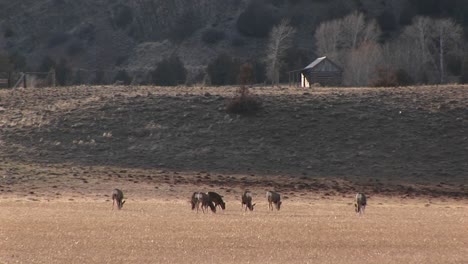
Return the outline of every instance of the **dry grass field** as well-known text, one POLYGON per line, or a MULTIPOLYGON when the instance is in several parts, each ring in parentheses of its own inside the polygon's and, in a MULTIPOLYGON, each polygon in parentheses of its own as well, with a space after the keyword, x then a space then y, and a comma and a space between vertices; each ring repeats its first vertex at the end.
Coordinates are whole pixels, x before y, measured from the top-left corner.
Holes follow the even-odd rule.
POLYGON ((263 110, 255 116, 244 117, 225 114, 225 102, 233 95, 235 88, 198 87, 75 87, 51 89, 0 90, 0 263, 468 263, 468 86, 417 87, 378 89, 344 89, 322 88, 311 89, 259 88, 252 89, 262 100, 263 110), (192 211, 188 201, 193 191, 216 191, 225 196, 227 210, 215 214, 192 211), (274 189, 282 194, 283 205, 280 211, 268 211, 264 191, 274 189), (369 195, 369 205, 364 216, 354 214, 353 197, 358 190, 369 195), (240 196, 244 189, 251 189, 257 204, 253 213, 241 210, 240 196), (125 192, 126 202, 122 210, 112 210, 111 192, 116 186, 125 192))
POLYGON ((0 236, 0 263, 7 263, 311 263, 465 263, 468 256, 468 208, 466 204, 448 203, 426 206, 420 200, 405 204, 383 198, 372 199, 365 216, 359 217, 354 214, 352 207, 342 200, 322 200, 285 202, 282 211, 267 212, 267 203, 262 200, 252 213, 241 210, 239 200, 227 200, 227 210, 216 214, 191 212, 186 200, 165 201, 160 199, 128 201, 121 211, 110 211, 110 202, 85 200, 40 202, 5 200, 0 203, 0 236))

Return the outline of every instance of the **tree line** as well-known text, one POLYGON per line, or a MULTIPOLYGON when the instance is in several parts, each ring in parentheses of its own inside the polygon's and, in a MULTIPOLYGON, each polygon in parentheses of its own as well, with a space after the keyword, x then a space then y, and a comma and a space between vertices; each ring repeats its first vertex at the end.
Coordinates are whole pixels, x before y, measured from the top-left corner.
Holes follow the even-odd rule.
POLYGON ((396 80, 398 85, 417 83, 443 83, 450 82, 449 76, 462 76, 462 72, 466 71, 464 46, 463 31, 462 27, 449 18, 433 18, 421 16, 415 17, 410 25, 404 27, 400 34, 385 42, 381 41, 381 30, 375 20, 367 20, 363 14, 355 12, 343 18, 324 22, 315 30, 316 48, 318 54, 325 55, 343 66, 345 70, 344 85, 361 86, 376 84, 385 76, 397 75, 401 76, 401 80, 396 80))
MULTIPOLYGON (((450 18, 437 18, 426 16, 417 16, 408 24, 391 37, 386 36, 378 19, 368 17, 364 14, 356 11, 343 17, 325 21, 319 24, 313 33, 314 41, 309 44, 317 56, 326 56, 344 69, 343 84, 349 86, 388 86, 418 84, 429 84, 468 81, 468 54, 462 26, 450 18)), ((268 83, 276 85, 287 80, 284 72, 302 67, 313 59, 312 55, 298 52, 294 45, 294 39, 297 33, 294 23, 287 18, 272 23, 267 35, 268 40, 263 54, 252 60, 241 60, 224 53, 217 55, 206 67, 204 73, 195 78, 191 77, 182 60, 177 55, 173 55, 155 64, 154 70, 148 72, 137 78, 123 68, 117 70, 113 77, 107 78, 107 83, 118 81, 127 84, 151 84, 169 86, 191 83, 201 83, 215 85, 226 85, 256 83, 268 83)), ((81 84, 85 82, 84 72, 76 71, 62 58, 56 61, 46 56, 36 70, 45 71, 55 68, 59 85, 81 84)), ((16 53, 10 55, 0 54, 0 72, 17 71, 24 71, 27 67, 25 58, 16 53)), ((225 37, 222 33, 215 30, 207 30, 202 38, 207 45, 214 44, 225 37)), ((86 83, 97 84, 104 84, 103 73, 96 69, 93 80, 87 78, 86 83)), ((251 6, 246 12, 260 12, 251 6)))

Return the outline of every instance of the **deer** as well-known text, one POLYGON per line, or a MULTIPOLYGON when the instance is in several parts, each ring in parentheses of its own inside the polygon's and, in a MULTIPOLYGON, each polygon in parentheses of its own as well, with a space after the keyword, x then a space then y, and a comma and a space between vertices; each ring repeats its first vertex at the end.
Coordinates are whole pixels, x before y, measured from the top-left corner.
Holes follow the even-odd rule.
POLYGON ((269 210, 273 210, 273 205, 274 203, 276 208, 279 212, 280 208, 281 204, 282 204, 280 194, 277 193, 272 191, 267 191, 266 193, 266 197, 268 201, 269 206, 269 210))
POLYGON ((256 204, 252 204, 252 193, 249 191, 245 191, 243 195, 241 197, 242 203, 242 207, 243 209, 245 204, 245 210, 246 212, 248 208, 251 211, 253 211, 256 204))
POLYGON ((202 212, 205 213, 205 208, 206 210, 209 206, 213 213, 216 213, 216 208, 212 201, 211 201, 209 197, 206 193, 200 192, 194 192, 191 199, 191 204, 192 210, 197 209, 197 214, 201 205, 202 212))
POLYGON ((222 198, 224 196, 222 196, 215 192, 209 192, 207 193, 211 201, 214 203, 215 207, 221 207, 222 210, 225 210, 225 203, 222 198))
POLYGON ((120 210, 123 206, 125 202, 124 200, 123 202, 124 197, 123 192, 119 189, 114 189, 112 195, 113 204, 112 207, 112 211, 115 207, 115 204, 117 204, 117 208, 120 210))
POLYGON ((367 204, 367 200, 366 196, 362 193, 357 193, 355 197, 355 210, 358 215, 364 214, 365 208, 367 204))

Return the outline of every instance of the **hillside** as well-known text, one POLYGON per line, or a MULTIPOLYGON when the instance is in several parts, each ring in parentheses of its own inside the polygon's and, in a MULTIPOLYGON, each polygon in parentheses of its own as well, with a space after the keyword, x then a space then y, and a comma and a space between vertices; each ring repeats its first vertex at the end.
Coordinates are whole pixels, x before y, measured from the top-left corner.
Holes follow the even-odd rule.
MULTIPOLYGON (((224 175, 256 175, 289 179, 273 183, 279 188, 289 189, 302 188, 347 193, 360 188, 372 193, 462 197, 467 194, 468 148, 468 90, 466 86, 454 86, 368 89, 360 88, 339 89, 323 88, 306 90, 262 87, 252 89, 262 100, 263 110, 254 116, 245 117, 225 114, 225 105, 236 88, 185 87, 172 88, 152 87, 82 87, 55 89, 35 89, 0 91, 0 140, 1 146, 0 157, 4 164, 48 164, 54 166, 65 164, 96 169, 103 166, 184 172, 190 175, 201 172, 224 175)), ((205 181, 201 177, 187 176, 187 181, 205 181)), ((209 177, 205 180, 213 185, 217 182, 209 177)), ((232 180, 239 183, 247 178, 232 180)))
MULTIPOLYGON (((78 69, 116 73, 121 68, 138 75, 141 80, 161 60, 175 54, 181 58, 189 73, 189 82, 203 82, 206 65, 222 52, 244 61, 260 61, 265 55, 266 36, 273 25, 283 18, 289 19, 297 31, 294 43, 295 56, 289 55, 287 70, 302 67, 314 57, 314 31, 320 23, 358 11, 365 13, 369 19, 376 18, 384 33, 383 37, 388 38, 397 33, 417 15, 452 17, 462 25, 466 25, 466 6, 460 0, 442 1, 430 1, 394 0, 378 1, 358 0, 354 1, 342 0, 325 1, 281 0, 221 0, 178 1, 169 0, 142 0, 126 1, 92 0, 75 1, 69 0, 10 1, 4 0, 0 2, 0 52, 14 55, 16 59, 21 58, 19 68, 33 70, 48 70, 47 57, 58 63, 62 58, 73 76, 78 69)), ((67 82, 75 82, 78 77, 72 76, 67 82)))

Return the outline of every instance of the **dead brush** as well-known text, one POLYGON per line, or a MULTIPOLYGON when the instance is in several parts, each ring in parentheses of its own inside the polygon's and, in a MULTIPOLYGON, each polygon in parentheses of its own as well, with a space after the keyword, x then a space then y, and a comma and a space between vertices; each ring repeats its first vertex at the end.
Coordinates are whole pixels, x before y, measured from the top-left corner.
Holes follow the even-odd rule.
POLYGON ((249 88, 245 86, 241 86, 236 92, 236 95, 231 100, 227 102, 226 112, 231 114, 248 115, 254 114, 261 109, 261 102, 257 96, 251 94, 249 88))

